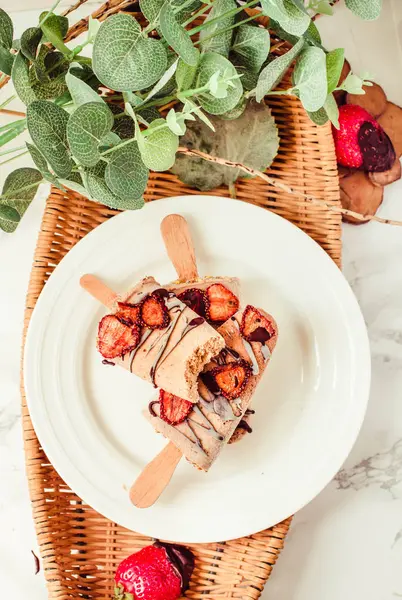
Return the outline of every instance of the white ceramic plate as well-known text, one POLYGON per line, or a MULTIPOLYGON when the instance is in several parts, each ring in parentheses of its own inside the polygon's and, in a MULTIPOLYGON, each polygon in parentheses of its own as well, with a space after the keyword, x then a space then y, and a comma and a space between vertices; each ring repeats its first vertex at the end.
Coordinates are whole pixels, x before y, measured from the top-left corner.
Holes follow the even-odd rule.
POLYGON ((273 525, 299 510, 319 493, 340 468, 356 438, 366 409, 370 375, 369 347, 364 322, 357 303, 344 277, 324 251, 299 229, 269 211, 240 202, 217 197, 191 196, 173 198, 152 203, 139 212, 125 212, 100 226, 78 243, 61 262, 42 291, 31 320, 26 346, 24 375, 30 413, 41 444, 62 478, 85 501, 102 514, 128 528, 155 537, 184 542, 206 542, 231 539, 253 533, 273 525), (127 490, 144 467, 166 443, 140 414, 156 393, 149 385, 121 368, 104 366, 95 347, 96 327, 105 310, 79 287, 80 275, 89 272, 101 277, 119 293, 148 273, 164 284, 176 276, 167 256, 159 231, 161 219, 169 213, 182 213, 190 224, 201 274, 239 276, 243 283, 243 301, 265 308, 276 317, 280 336, 270 364, 253 401, 253 432, 236 445, 228 446, 208 474, 197 471, 183 459, 165 493, 153 507, 142 511, 131 506, 127 490))

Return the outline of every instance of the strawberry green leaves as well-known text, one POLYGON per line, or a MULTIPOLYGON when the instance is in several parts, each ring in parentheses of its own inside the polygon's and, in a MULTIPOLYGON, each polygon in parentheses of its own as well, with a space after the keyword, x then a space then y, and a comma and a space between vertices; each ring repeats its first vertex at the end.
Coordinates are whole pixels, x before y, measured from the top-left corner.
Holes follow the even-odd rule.
POLYGON ((35 195, 39 185, 42 180, 42 175, 38 170, 31 168, 20 168, 9 174, 5 180, 0 199, 0 227, 7 232, 11 232, 15 230, 21 217, 22 217, 35 195))
POLYGON ((27 111, 27 123, 29 132, 34 143, 44 156, 57 175, 64 178, 68 178, 73 165, 70 155, 67 140, 67 131, 68 113, 55 104, 44 100, 37 100, 29 104, 27 111))
POLYGON ((285 54, 276 58, 265 67, 261 72, 259 76, 256 88, 256 96, 257 102, 261 102, 264 96, 270 91, 275 88, 291 65, 293 61, 301 51, 304 45, 304 40, 300 39, 295 46, 285 54))
POLYGON ((141 90, 152 85, 163 75, 167 65, 167 56, 166 51, 161 41, 145 37, 138 22, 134 18, 127 14, 120 13, 112 16, 103 22, 95 38, 93 49, 93 68, 96 75, 103 84, 116 91, 130 91, 141 90))
POLYGON ((113 124, 113 115, 105 103, 91 102, 80 106, 69 116, 67 127, 67 138, 73 156, 84 166, 91 167, 97 164, 101 158, 99 148, 102 138, 111 131, 113 124))
POLYGON ((168 2, 165 2, 162 7, 159 17, 161 31, 163 36, 168 43, 177 53, 185 63, 191 66, 196 66, 198 62, 199 52, 194 46, 188 33, 177 20, 172 8, 168 2))
POLYGON ((205 91, 201 92, 198 99, 200 104, 208 113, 218 115, 225 113, 235 107, 239 101, 243 92, 243 88, 238 76, 235 68, 231 62, 223 56, 214 52, 207 52, 201 58, 196 79, 196 88, 207 87, 205 91), (211 89, 211 77, 213 83, 217 73, 223 81, 227 83, 226 88, 226 94, 222 95, 218 94, 214 94, 214 88, 211 89))
POLYGON ((359 17, 365 20, 373 20, 377 19, 381 12, 382 6, 382 0, 345 0, 346 6, 355 14, 359 17))

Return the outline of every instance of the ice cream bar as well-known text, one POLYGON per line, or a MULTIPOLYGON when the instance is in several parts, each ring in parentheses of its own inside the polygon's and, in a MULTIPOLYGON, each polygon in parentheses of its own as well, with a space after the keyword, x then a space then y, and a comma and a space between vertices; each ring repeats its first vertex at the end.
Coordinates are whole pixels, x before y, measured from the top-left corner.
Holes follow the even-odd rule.
POLYGON ((151 403, 148 411, 144 413, 156 431, 172 441, 188 460, 200 469, 207 472, 245 415, 249 407, 255 390, 265 370, 277 341, 277 326, 273 318, 266 312, 250 305, 227 320, 218 330, 225 340, 225 348, 205 368, 199 379, 199 402, 194 405, 173 397, 161 389, 159 399, 151 403))
POLYGON ((100 321, 97 342, 98 349, 106 361, 121 365, 143 379, 190 402, 198 402, 197 377, 207 363, 223 349, 224 343, 223 337, 201 317, 179 299, 172 292, 162 288, 151 276, 144 279, 127 294, 115 303, 115 310, 100 321))

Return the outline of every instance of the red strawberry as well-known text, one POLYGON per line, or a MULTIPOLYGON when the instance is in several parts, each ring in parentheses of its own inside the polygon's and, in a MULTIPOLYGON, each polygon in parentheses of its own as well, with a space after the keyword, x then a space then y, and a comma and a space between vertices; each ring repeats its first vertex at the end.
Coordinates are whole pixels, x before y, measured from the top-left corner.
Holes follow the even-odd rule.
POLYGON ((337 161, 341 166, 360 169, 370 172, 381 172, 389 170, 395 162, 396 156, 391 140, 376 120, 362 107, 348 104, 340 107, 339 112, 339 129, 333 129, 337 161))
POLYGON ((190 308, 199 315, 206 318, 209 308, 209 301, 206 293, 202 290, 194 288, 192 288, 185 291, 178 295, 179 299, 190 308))
POLYGON ((140 332, 139 328, 118 318, 118 316, 109 314, 103 317, 99 324, 98 329, 97 346, 99 351, 105 359, 111 359, 119 356, 123 356, 135 348, 138 344, 140 340, 140 332))
POLYGON ((250 342, 259 342, 263 344, 271 338, 275 334, 275 330, 271 322, 257 309, 248 304, 243 313, 240 329, 243 337, 250 342))
POLYGON ((208 287, 207 292, 208 299, 210 304, 208 314, 209 312, 209 320, 217 322, 224 322, 236 313, 239 307, 239 300, 230 290, 223 285, 217 283, 208 287))
POLYGON ((136 303, 136 305, 128 303, 118 302, 118 310, 116 314, 117 317, 133 324, 136 324, 140 326, 140 322, 141 320, 140 316, 141 310, 141 305, 136 303))
POLYGON ((160 407, 160 416, 163 420, 171 425, 177 425, 183 422, 187 417, 193 408, 193 403, 190 402, 172 394, 164 390, 160 389, 159 397, 160 407))
POLYGON ((235 400, 240 396, 246 385, 252 373, 252 369, 248 362, 242 360, 229 363, 212 369, 209 373, 214 379, 221 391, 221 394, 229 400, 235 400))
POLYGON ((153 546, 146 547, 128 557, 121 562, 116 571, 114 596, 115 600, 177 600, 188 587, 189 582, 194 566, 194 557, 190 550, 184 547, 156 542, 153 546))
POLYGON ((148 327, 152 329, 162 329, 168 326, 170 319, 168 311, 163 297, 159 294, 151 294, 142 302, 141 309, 141 318, 143 323, 148 327))

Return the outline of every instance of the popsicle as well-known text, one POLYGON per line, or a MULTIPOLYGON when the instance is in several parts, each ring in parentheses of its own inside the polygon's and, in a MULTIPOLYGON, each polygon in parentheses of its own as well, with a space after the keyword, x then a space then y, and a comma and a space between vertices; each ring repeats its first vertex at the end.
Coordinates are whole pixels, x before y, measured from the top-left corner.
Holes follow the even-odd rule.
POLYGON ((237 312, 240 305, 240 283, 237 277, 215 277, 209 276, 199 277, 194 248, 187 222, 181 215, 173 214, 164 218, 161 224, 161 231, 169 257, 175 268, 179 279, 164 286, 174 293, 193 310, 208 321, 212 326, 217 327, 237 312))
POLYGON ((150 404, 149 409, 143 413, 157 432, 161 433, 172 442, 193 465, 202 470, 208 471, 228 441, 248 410, 256 388, 264 373, 277 341, 278 331, 276 323, 272 316, 261 309, 248 305, 243 311, 239 311, 218 328, 218 332, 223 336, 226 346, 205 368, 199 379, 199 403, 193 404, 174 396, 166 390, 160 390, 159 398, 150 404))
MULTIPOLYGON (((113 298, 109 291, 108 301, 112 311, 101 319, 98 330, 97 345, 99 351, 107 363, 119 364, 141 378, 159 387, 176 394, 190 402, 198 402, 197 377, 204 367, 224 346, 224 340, 220 334, 172 293, 161 287, 153 277, 146 277, 122 298, 113 298)), ((96 278, 86 275, 81 280, 81 285, 88 291, 99 298, 96 289, 96 278)))

